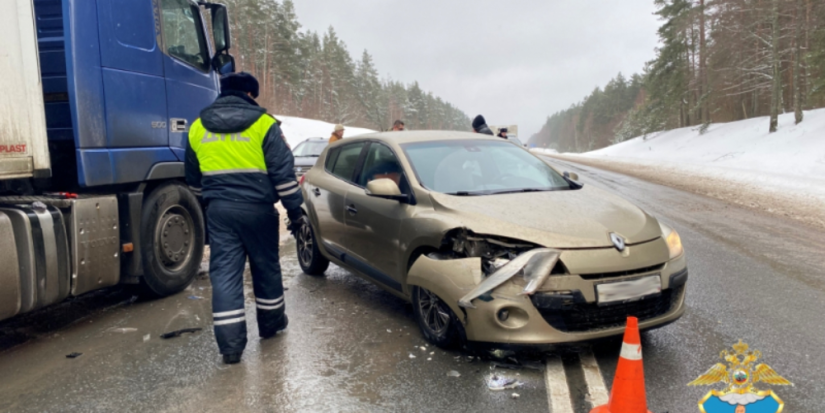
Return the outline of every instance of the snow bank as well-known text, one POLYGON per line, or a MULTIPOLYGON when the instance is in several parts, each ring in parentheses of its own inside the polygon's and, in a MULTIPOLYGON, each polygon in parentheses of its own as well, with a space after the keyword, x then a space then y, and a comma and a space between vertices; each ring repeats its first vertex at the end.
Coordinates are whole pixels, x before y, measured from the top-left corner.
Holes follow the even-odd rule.
MULTIPOLYGON (((289 145, 293 148, 298 144, 308 138, 316 138, 318 137, 329 138, 333 130, 335 125, 327 122, 316 120, 286 116, 274 115, 281 123, 281 127, 289 145)), ((375 133, 376 131, 368 129, 362 128, 349 127, 345 125, 345 133, 344 138, 348 138, 369 133, 375 133)))
POLYGON ((793 112, 779 116, 779 131, 772 134, 768 133, 769 118, 765 117, 723 124, 712 124, 704 134, 699 133, 698 127, 684 128, 648 135, 646 139, 639 137, 605 148, 584 154, 583 156, 621 160, 643 160, 671 163, 680 166, 720 168, 745 172, 764 173, 792 177, 825 179, 825 108, 806 112, 804 122, 795 126, 793 112))
POLYGON ((793 113, 780 115, 778 132, 771 134, 767 132, 769 123, 766 117, 722 124, 714 124, 702 135, 696 127, 679 129, 650 135, 646 138, 638 137, 609 147, 583 154, 565 154, 572 160, 590 161, 618 171, 648 177, 646 179, 689 190, 732 202, 780 214, 825 227, 825 108, 806 112, 804 122, 795 126, 793 113))

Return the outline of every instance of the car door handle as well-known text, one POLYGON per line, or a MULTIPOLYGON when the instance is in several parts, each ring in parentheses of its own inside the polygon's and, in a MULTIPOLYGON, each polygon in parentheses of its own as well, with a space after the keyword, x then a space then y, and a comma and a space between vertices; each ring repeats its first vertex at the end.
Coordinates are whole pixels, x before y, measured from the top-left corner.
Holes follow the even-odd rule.
POLYGON ((321 195, 321 192, 319 188, 315 188, 311 191, 314 193, 316 197, 321 195))
POLYGON ((347 210, 350 214, 354 215, 358 212, 355 206, 353 205, 349 205, 348 207, 347 205, 347 210))

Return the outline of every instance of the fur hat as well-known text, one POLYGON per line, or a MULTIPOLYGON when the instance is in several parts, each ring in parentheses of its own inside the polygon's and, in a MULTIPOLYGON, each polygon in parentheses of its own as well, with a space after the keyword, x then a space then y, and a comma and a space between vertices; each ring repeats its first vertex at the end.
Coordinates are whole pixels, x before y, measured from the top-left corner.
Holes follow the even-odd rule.
POLYGON ((344 125, 340 124, 336 124, 338 125, 335 125, 334 130, 335 132, 342 131, 345 129, 344 125))
POLYGON ((259 82, 255 77, 248 73, 244 72, 232 73, 222 76, 220 80, 221 91, 232 90, 251 94, 253 98, 257 98, 259 95, 259 82))
POLYGON ((486 125, 486 121, 482 115, 477 115, 474 119, 472 123, 472 127, 474 130, 478 130, 481 126, 486 125))

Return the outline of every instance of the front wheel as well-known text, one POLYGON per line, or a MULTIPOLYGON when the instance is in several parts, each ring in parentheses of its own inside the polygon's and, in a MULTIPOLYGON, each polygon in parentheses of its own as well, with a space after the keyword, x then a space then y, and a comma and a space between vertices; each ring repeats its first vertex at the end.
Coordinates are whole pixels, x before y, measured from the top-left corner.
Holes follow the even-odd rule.
POLYGON ((182 291, 192 282, 197 274, 204 253, 205 229, 203 213, 196 197, 184 186, 178 183, 167 183, 156 188, 144 199, 141 217, 141 247, 143 270, 142 284, 153 296, 166 296, 182 291))
POLYGON ((301 225, 296 235, 296 249, 299 263, 304 273, 315 276, 322 276, 327 269, 330 263, 320 252, 312 227, 307 217, 303 217, 301 221, 301 225))
POLYGON ((450 349, 460 346, 465 338, 463 326, 450 308, 442 299, 432 292, 422 287, 414 286, 412 290, 413 308, 415 318, 425 339, 441 348, 450 349))

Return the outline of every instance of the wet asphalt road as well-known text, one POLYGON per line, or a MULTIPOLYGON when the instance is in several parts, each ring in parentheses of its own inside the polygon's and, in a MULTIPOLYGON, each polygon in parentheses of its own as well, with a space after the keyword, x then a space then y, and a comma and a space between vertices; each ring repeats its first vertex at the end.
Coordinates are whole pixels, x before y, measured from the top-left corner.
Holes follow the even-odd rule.
MULTIPOLYGON (((494 412, 508 411, 545 412, 550 410, 544 372, 527 369, 496 371, 524 382, 522 389, 491 393, 484 382, 492 374, 489 360, 468 361, 466 354, 435 349, 422 340, 407 303, 333 266, 324 279, 302 275, 294 256, 294 243, 283 248, 282 260, 290 325, 288 333, 262 342, 257 337, 250 283, 247 287, 247 321, 251 337, 241 365, 222 366, 211 330, 210 284, 202 278, 184 293, 160 301, 134 300, 131 291, 121 288, 102 291, 24 317, 0 323, 0 412, 128 411, 185 412, 443 411, 494 412), (168 340, 158 339, 161 333, 185 327, 204 327, 204 331, 168 340), (71 352, 84 353, 74 360, 64 357, 71 352), (446 377, 452 369, 462 376, 446 377)), ((649 409, 654 412, 686 413, 698 411, 696 403, 711 388, 690 388, 685 385, 719 361, 718 353, 741 339, 763 352, 767 364, 797 385, 791 388, 772 387, 786 402, 785 412, 825 412, 825 320, 825 235, 789 221, 616 174, 554 161, 579 174, 583 182, 616 192, 676 228, 689 254, 688 311, 676 324, 642 334, 649 409)), ((591 408, 576 348, 562 351, 575 413, 586 412, 591 408)), ((620 340, 590 343, 606 383, 610 385, 620 347, 620 340)))

